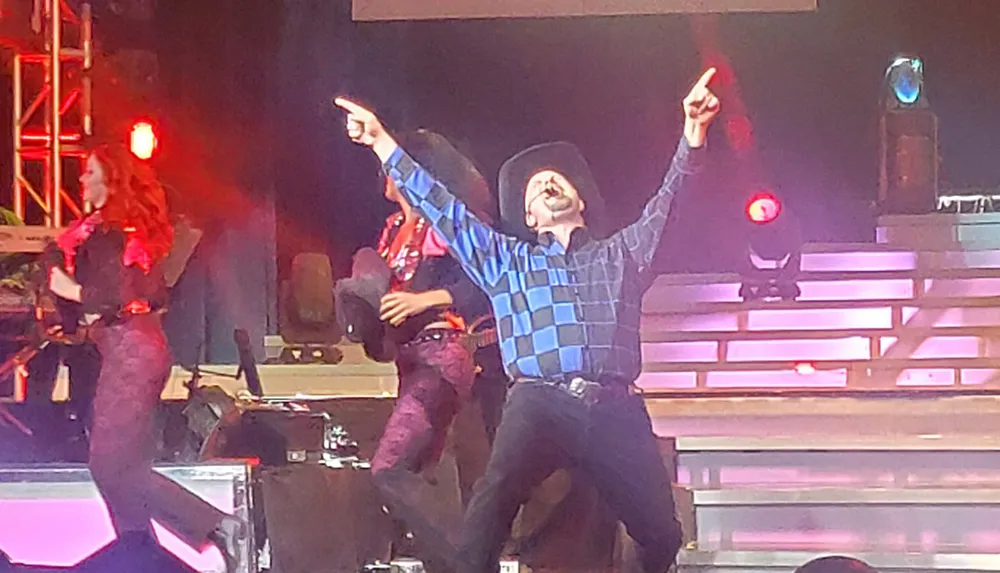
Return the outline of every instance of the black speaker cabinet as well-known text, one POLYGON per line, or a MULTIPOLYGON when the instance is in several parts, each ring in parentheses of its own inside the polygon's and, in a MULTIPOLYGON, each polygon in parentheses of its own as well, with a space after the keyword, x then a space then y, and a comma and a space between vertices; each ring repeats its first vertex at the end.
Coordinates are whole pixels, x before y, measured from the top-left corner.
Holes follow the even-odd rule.
POLYGON ((351 468, 334 469, 314 464, 295 464, 283 467, 261 468, 260 476, 265 515, 271 550, 271 573, 313 573, 319 571, 360 571, 364 564, 378 560, 388 562, 394 534, 393 521, 382 509, 382 502, 371 480, 371 471, 351 468))

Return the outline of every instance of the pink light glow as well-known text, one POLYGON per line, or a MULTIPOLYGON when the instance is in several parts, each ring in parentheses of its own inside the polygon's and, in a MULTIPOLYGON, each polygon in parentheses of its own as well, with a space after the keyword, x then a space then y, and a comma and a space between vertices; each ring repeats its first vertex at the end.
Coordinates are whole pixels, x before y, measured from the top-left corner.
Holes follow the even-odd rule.
POLYGON ((742 300, 739 295, 740 283, 737 279, 726 276, 719 276, 719 282, 711 283, 687 284, 661 283, 656 286, 655 295, 647 298, 651 300, 651 305, 655 305, 655 297, 664 301, 709 302, 734 302, 742 300))
POLYGON ((1000 326, 1000 308, 953 308, 936 310, 931 316, 927 312, 921 313, 916 307, 903 307, 903 319, 904 323, 915 326, 953 327, 976 326, 1000 326), (928 317, 922 320, 914 317, 928 317))
POLYGON ((911 299, 913 295, 913 282, 908 279, 880 280, 841 280, 819 281, 798 281, 802 293, 798 300, 834 301, 853 300, 911 299))
POLYGON ((960 383, 962 385, 969 385, 973 386, 978 385, 989 384, 999 377, 997 371, 993 369, 963 369, 960 374, 961 378, 960 383))
POLYGON ((804 378, 793 370, 774 371, 744 372, 733 371, 711 372, 707 374, 707 386, 711 388, 832 388, 847 387, 847 373, 845 369, 817 371, 814 375, 804 378))
POLYGON ((958 545, 942 543, 935 532, 927 531, 921 532, 919 539, 909 540, 903 532, 889 532, 872 537, 860 533, 843 530, 808 530, 791 529, 763 531, 734 531, 725 540, 719 531, 704 532, 704 544, 699 538, 699 546, 703 549, 770 550, 871 551, 912 552, 916 551, 929 553, 959 550, 964 553, 996 553, 1000 547, 1000 531, 980 531, 967 534, 958 545))
POLYGON ((730 332, 738 330, 737 318, 735 313, 705 313, 690 315, 677 314, 661 315, 644 315, 641 319, 642 330, 687 332, 698 331, 730 332))
POLYGON ((966 552, 996 553, 1000 553, 1000 531, 983 531, 970 533, 963 541, 963 546, 966 552))
POLYGON ((815 487, 891 485, 894 481, 893 475, 889 472, 865 472, 870 475, 825 472, 807 468, 781 467, 729 467, 718 469, 719 486, 727 489, 738 488, 752 488, 761 486, 778 487, 815 487))
POLYGON ((643 372, 637 380, 636 385, 640 388, 646 390, 691 389, 697 386, 696 374, 692 372, 643 372))
POLYGON ((75 564, 98 548, 113 540, 115 536, 101 499, 40 499, 36 500, 0 500, 0 515, 5 516, 0 522, 0 546, 15 562, 61 566, 69 566, 75 564), (60 543, 53 543, 57 538, 60 543))
POLYGON ((734 549, 782 549, 786 550, 807 549, 838 550, 859 550, 870 546, 871 542, 863 535, 856 532, 846 531, 809 531, 795 530, 793 531, 745 531, 733 532, 730 538, 731 544, 734 549))
POLYGON ((812 375, 816 373, 816 369, 814 365, 810 363, 800 363, 796 364, 794 368, 797 374, 804 376, 812 375))
POLYGON ((641 345, 642 357, 645 362, 704 362, 712 363, 718 360, 717 342, 712 341, 694 342, 645 343, 641 345))
POLYGON ((912 252, 839 252, 835 253, 802 253, 802 270, 808 272, 878 271, 901 270, 914 270, 917 266, 917 254, 912 252))
POLYGON ((689 468, 685 467, 677 467, 677 485, 688 486, 692 484, 691 475, 689 468))
POLYGON ((782 310, 768 310, 750 311, 748 319, 749 329, 758 331, 777 330, 854 329, 892 328, 891 307, 877 307, 875 308, 838 309, 782 310))
POLYGON ((925 292, 941 297, 985 297, 1000 296, 1000 278, 971 278, 967 279, 927 279, 923 280, 925 292))
MULTIPOLYGON (((96 490, 91 486, 87 497, 36 499, 0 499, 0 548, 10 556, 13 562, 49 566, 69 566, 79 562, 115 538, 113 530, 102 500, 98 496, 96 490)), ((200 572, 218 571, 223 559, 214 547, 202 552, 196 551, 154 522, 154 528, 161 545, 200 572)), ((231 491, 219 491, 215 487, 210 496, 198 491, 205 499, 223 511, 233 511, 231 491)))
POLYGON ((854 470, 838 472, 804 466, 769 466, 765 465, 744 467, 739 466, 719 467, 715 469, 701 468, 695 481, 692 469, 682 461, 678 468, 678 484, 689 486, 695 484, 702 488, 735 490, 765 487, 773 488, 810 487, 898 487, 903 484, 907 487, 990 487, 1000 483, 1000 471, 985 469, 969 469, 959 472, 933 468, 921 470, 910 468, 871 468, 861 467, 854 470))
POLYGON ((921 343, 917 350, 911 354, 910 358, 974 358, 980 356, 981 338, 973 336, 955 336, 951 337, 931 337, 921 343))
POLYGON ((731 361, 773 361, 858 360, 863 360, 869 357, 869 338, 857 336, 839 339, 817 340, 773 340, 731 341, 728 345, 727 359, 731 361))

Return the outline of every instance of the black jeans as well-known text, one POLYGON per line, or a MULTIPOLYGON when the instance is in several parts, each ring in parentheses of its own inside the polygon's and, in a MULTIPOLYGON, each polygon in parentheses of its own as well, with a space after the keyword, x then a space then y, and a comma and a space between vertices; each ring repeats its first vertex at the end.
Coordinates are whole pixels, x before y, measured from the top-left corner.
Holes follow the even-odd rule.
POLYGON ((459 561, 459 573, 490 573, 498 570, 501 550, 517 512, 535 486, 558 468, 573 467, 587 474, 603 498, 626 527, 629 534, 636 542, 639 560, 645 573, 664 573, 671 567, 682 542, 680 525, 676 517, 670 478, 657 447, 650 420, 641 395, 609 396, 593 402, 583 400, 558 387, 538 382, 519 382, 510 389, 485 476, 478 483, 464 520, 459 561))

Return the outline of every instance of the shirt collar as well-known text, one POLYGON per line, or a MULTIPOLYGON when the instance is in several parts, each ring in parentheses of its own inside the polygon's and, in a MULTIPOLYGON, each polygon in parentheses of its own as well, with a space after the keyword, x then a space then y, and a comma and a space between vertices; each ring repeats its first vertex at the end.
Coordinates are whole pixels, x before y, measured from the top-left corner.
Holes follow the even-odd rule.
MULTIPOLYGON (((577 250, 586 245, 594 239, 588 227, 577 227, 571 232, 569 244, 566 251, 577 250)), ((538 235, 538 244, 546 248, 550 248, 556 245, 562 246, 556 239, 553 233, 547 231, 538 235)))

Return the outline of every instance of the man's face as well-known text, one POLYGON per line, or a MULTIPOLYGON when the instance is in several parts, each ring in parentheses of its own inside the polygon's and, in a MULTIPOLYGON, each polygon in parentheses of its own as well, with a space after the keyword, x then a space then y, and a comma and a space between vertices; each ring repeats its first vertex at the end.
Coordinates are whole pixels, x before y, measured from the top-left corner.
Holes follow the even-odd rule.
POLYGON ((576 188, 561 174, 552 170, 543 170, 533 175, 528 181, 525 191, 525 223, 532 229, 536 231, 554 224, 570 222, 578 222, 582 224, 585 205, 576 188))

